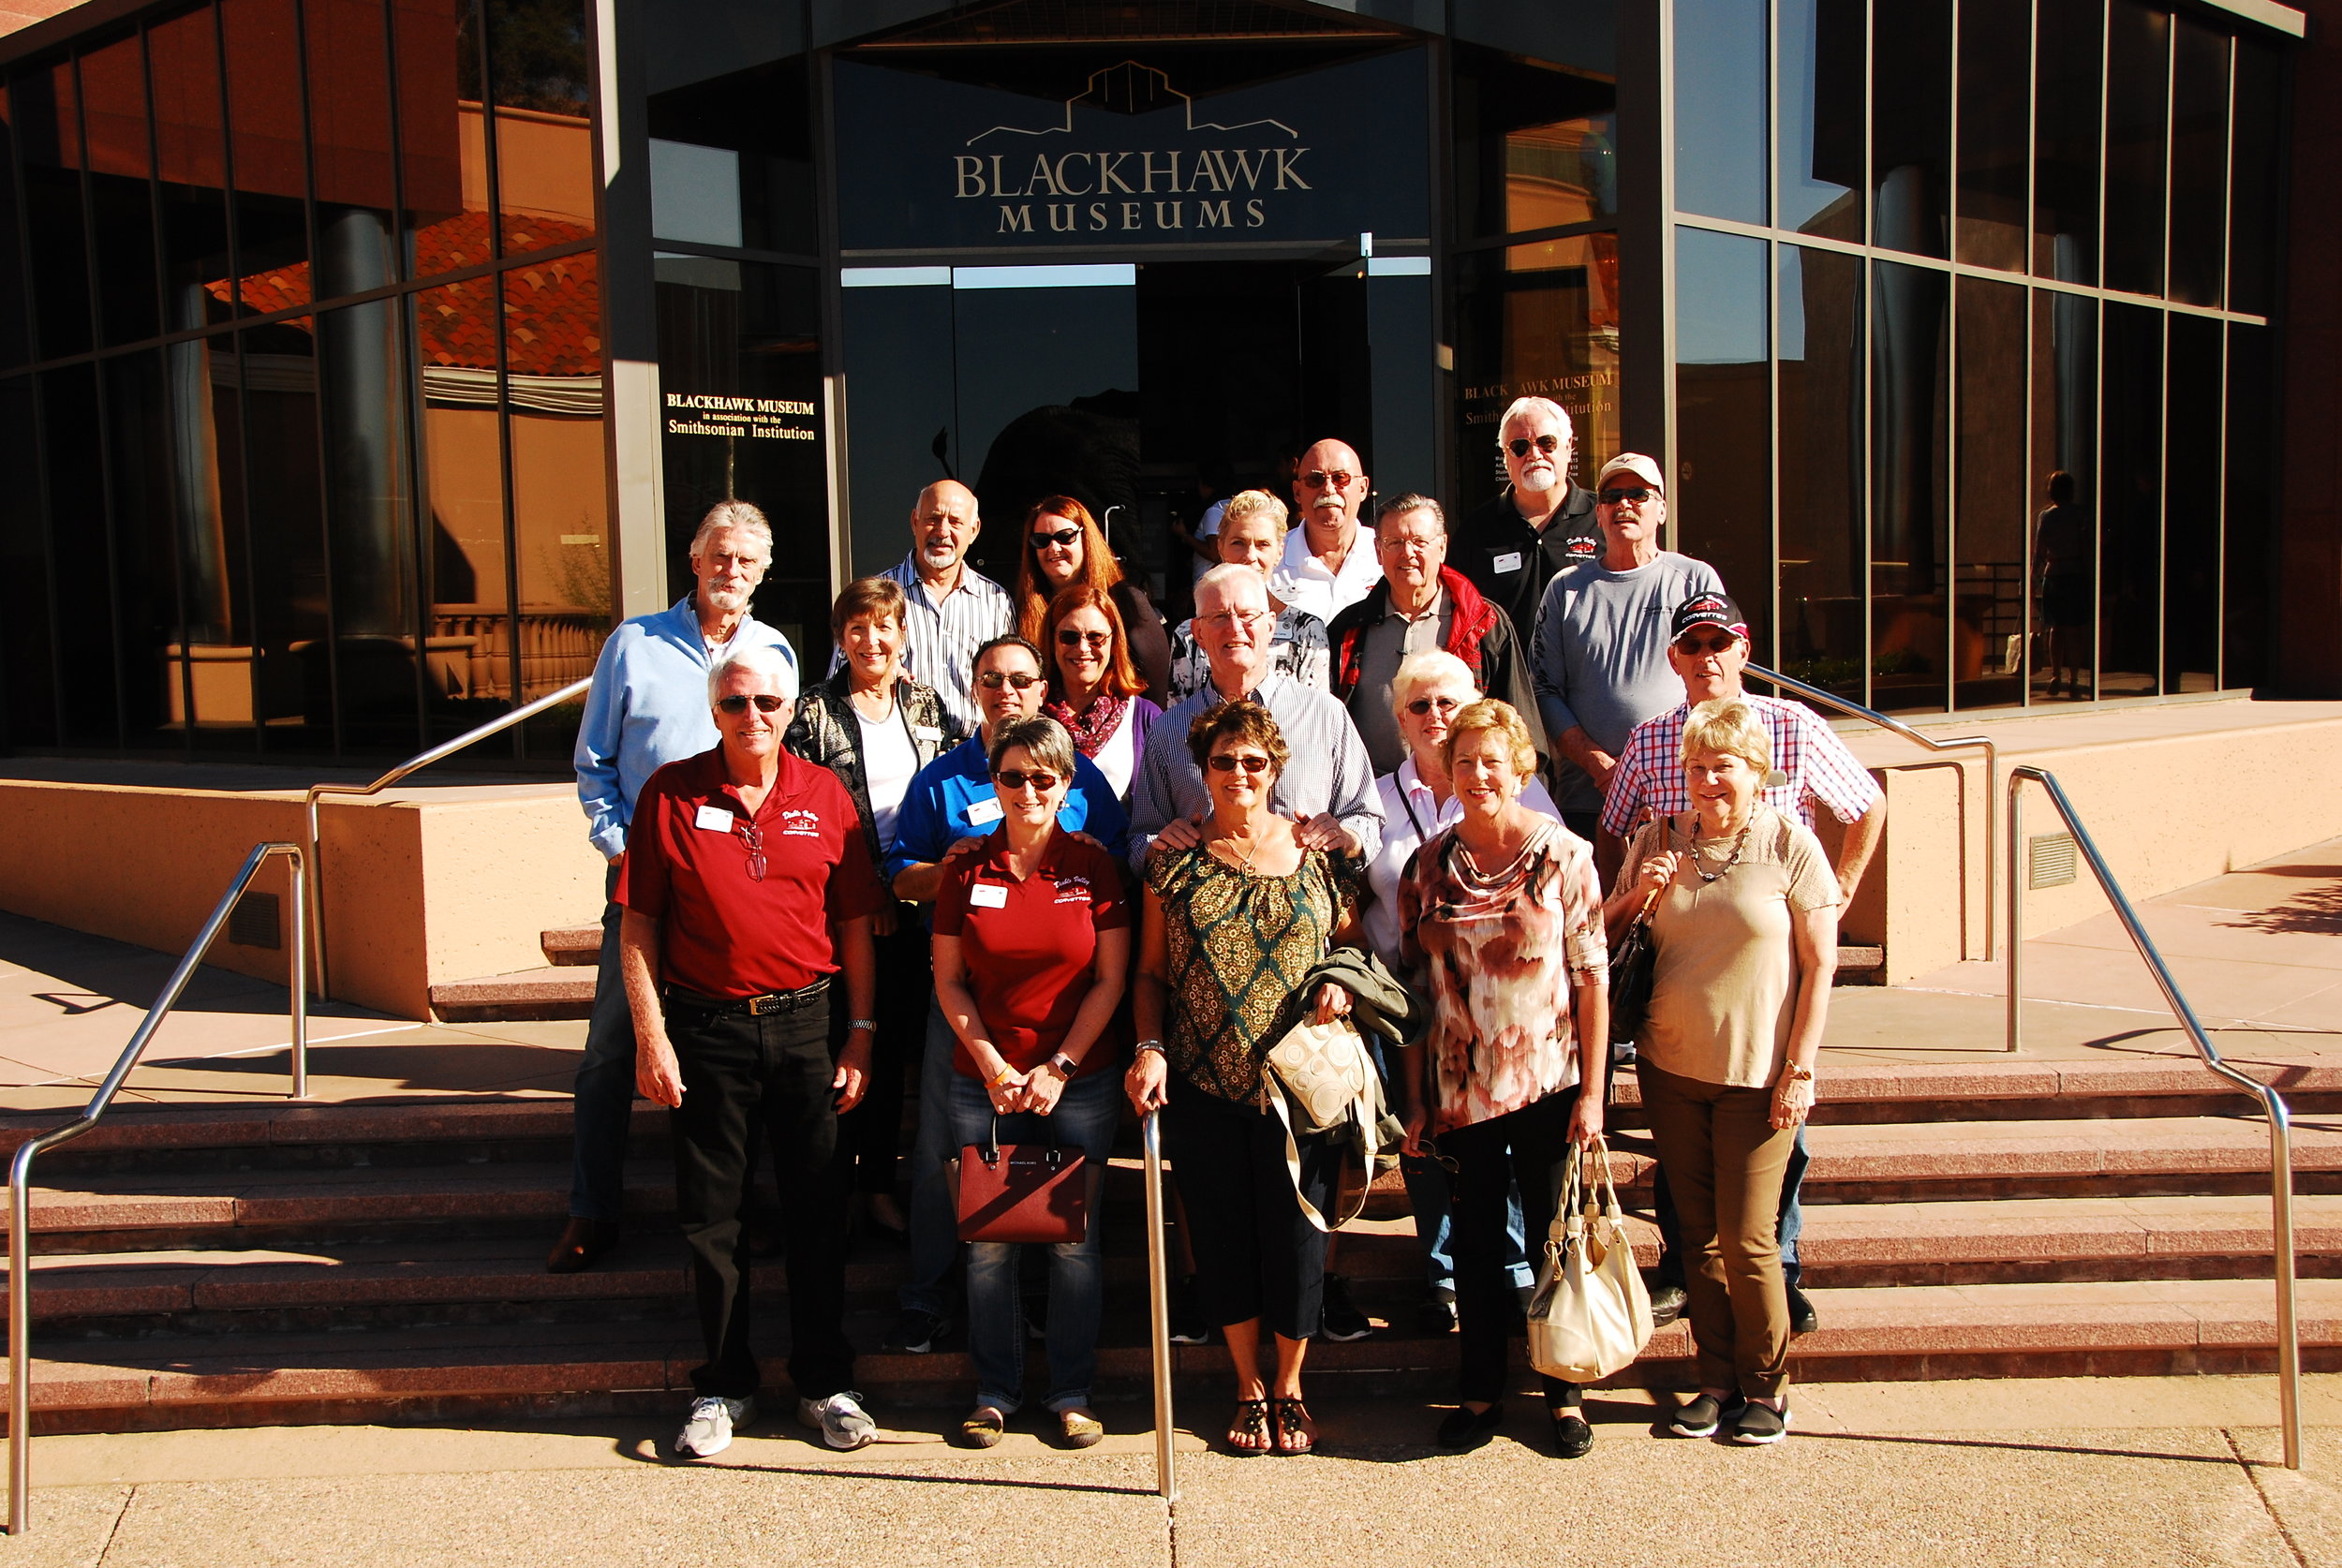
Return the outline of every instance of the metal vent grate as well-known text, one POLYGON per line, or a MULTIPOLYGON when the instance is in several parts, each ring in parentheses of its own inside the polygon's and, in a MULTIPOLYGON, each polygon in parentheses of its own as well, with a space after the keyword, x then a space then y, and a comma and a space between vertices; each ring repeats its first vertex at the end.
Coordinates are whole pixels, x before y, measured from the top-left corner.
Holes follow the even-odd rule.
POLYGON ((2075 842, 2069 834, 2057 833, 2030 836, 2027 842, 2027 887, 2040 889, 2071 884, 2077 880, 2078 859, 2075 842))
POLYGON ((248 890, 241 896, 230 913, 228 933, 229 941, 237 945, 274 950, 282 947, 279 895, 248 890))

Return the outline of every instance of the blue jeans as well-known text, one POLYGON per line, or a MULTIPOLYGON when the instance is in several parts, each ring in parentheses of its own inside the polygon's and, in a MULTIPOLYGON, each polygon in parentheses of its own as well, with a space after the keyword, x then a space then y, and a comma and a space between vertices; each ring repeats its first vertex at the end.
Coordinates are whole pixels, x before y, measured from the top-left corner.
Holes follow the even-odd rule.
MULTIPOLYGON (((1081 1150, 1088 1161, 1089 1221, 1084 1241, 1050 1247, 1046 1348, 1050 1377, 1046 1408, 1059 1412, 1089 1406, 1103 1305, 1102 1199, 1104 1174, 1119 1118, 1119 1076, 1106 1071, 1068 1083, 1055 1111, 1046 1117, 1027 1113, 999 1118, 1001 1142, 1051 1141, 1081 1150)), ((1012 1414, 1022 1401, 1026 1333, 1019 1300, 1019 1245, 978 1241, 968 1245, 969 1350, 977 1378, 977 1401, 1012 1414)), ((975 1078, 953 1072, 950 1098, 953 1150, 986 1141, 993 1112, 986 1089, 975 1078)))
MULTIPOLYGON (((1446 1170, 1433 1160, 1402 1155, 1400 1167, 1426 1265, 1427 1287, 1452 1295, 1454 1287, 1454 1265, 1451 1242, 1453 1207, 1451 1181, 1446 1170)), ((1503 1258, 1514 1285, 1527 1288, 1534 1283, 1534 1267, 1525 1253, 1521 1196, 1517 1187, 1509 1192, 1503 1258)), ((1396 1049, 1377 1036, 1370 1036, 1371 1054, 1385 1083, 1386 1097, 1396 1105, 1395 1067, 1386 1053, 1396 1049)))
MULTIPOLYGON (((621 910, 615 902, 607 902, 602 920, 602 937, 594 998, 583 1057, 573 1086, 573 1172, 570 1216, 605 1221, 618 1221, 624 1207, 624 1167, 635 1096, 636 1045, 631 1014, 619 965, 621 910)), ((618 866, 613 862, 606 873, 606 897, 615 894, 618 866)))
POLYGON ((958 1076, 952 1066, 956 1037, 938 1002, 929 1002, 921 1072, 918 1123, 910 1157, 911 1202, 908 1217, 909 1277, 897 1294, 902 1309, 926 1311, 941 1319, 950 1316, 949 1277, 959 1257, 954 1193, 947 1162, 957 1150, 952 1137, 951 1087, 958 1076))

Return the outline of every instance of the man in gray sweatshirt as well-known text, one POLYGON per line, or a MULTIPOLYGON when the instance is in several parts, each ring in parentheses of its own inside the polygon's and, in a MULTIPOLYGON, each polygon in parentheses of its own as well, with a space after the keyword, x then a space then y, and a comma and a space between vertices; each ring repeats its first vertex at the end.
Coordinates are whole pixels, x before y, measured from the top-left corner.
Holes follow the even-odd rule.
POLYGON ((1666 657, 1673 608, 1697 593, 1724 593, 1721 578, 1707 563, 1657 547, 1658 531, 1666 517, 1664 481, 1655 461, 1639 453, 1621 453, 1604 466, 1597 480, 1594 514, 1606 542, 1602 555, 1563 570, 1549 583, 1540 605, 1533 643, 1532 669, 1541 715, 1553 746, 1557 777, 1555 793, 1565 825, 1590 841, 1619 755, 1634 727, 1682 703, 1685 688, 1666 657))

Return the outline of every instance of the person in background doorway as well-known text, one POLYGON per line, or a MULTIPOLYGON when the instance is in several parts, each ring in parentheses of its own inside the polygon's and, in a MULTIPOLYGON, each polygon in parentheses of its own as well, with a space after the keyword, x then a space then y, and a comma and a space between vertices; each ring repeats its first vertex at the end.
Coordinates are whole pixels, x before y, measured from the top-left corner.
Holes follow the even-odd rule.
MULTIPOLYGON (((956 480, 936 481, 921 492, 911 517, 912 549, 903 561, 884 573, 905 590, 906 600, 904 669, 914 678, 935 689, 964 733, 977 728, 976 706, 970 688, 974 652, 981 644, 1013 630, 1014 615, 1007 590, 966 564, 965 557, 982 531, 975 495, 956 480)), ((832 662, 833 673, 845 662, 841 652, 832 662)))
POLYGON ((1381 574, 1381 566, 1362 535, 1358 515, 1371 491, 1371 481, 1356 452, 1345 443, 1331 438, 1319 441, 1305 451, 1292 484, 1298 525, 1288 538, 1271 586, 1278 598, 1327 622, 1364 596, 1381 574))
MULTIPOLYGON (((1277 599, 1273 580, 1285 548, 1288 509, 1274 495, 1263 490, 1247 490, 1231 498, 1217 535, 1222 563, 1256 570, 1266 585, 1274 619, 1270 633, 1270 664, 1275 672, 1320 691, 1329 689, 1330 667, 1327 627, 1318 617, 1277 599)), ((1195 636, 1194 621, 1182 622, 1173 635, 1170 681, 1171 702, 1175 704, 1201 690, 1209 682, 1209 661, 1195 636)))
POLYGON ((1039 643, 1052 659, 1046 713, 1068 731, 1080 754, 1095 764, 1120 799, 1127 804, 1138 760, 1144 754, 1149 731, 1163 710, 1144 694, 1116 601, 1092 586, 1075 582, 1060 590, 1050 603, 1039 643))
POLYGON ((1046 650, 1050 646, 1045 635, 1052 600, 1063 588, 1078 583, 1109 597, 1119 616, 1130 660, 1143 684, 1140 691, 1160 709, 1165 702, 1171 651, 1162 617, 1135 582, 1126 578, 1109 548, 1104 532, 1084 505, 1069 496, 1046 496, 1029 510, 1015 592, 1018 633, 1046 650))
POLYGON ((2068 696, 2087 696, 2081 675, 2082 669, 2096 667, 2091 648, 2093 550, 2089 519, 2077 503, 2074 476, 2062 470, 2051 473, 2045 484, 2050 504, 2037 519, 2033 546, 2039 604, 2046 643, 2039 661, 2051 673, 2046 694, 2059 696, 2061 684, 2068 696))
POLYGON ((1571 419, 1560 406, 1544 397, 1523 396, 1508 406, 1499 425, 1498 448, 1509 481, 1505 491, 1459 521, 1450 553, 1451 564, 1472 581, 1487 599, 1506 613, 1522 645, 1529 643, 1545 590, 1556 573, 1601 555, 1604 541, 1594 517, 1595 496, 1571 480, 1577 453, 1571 419))
POLYGON ((1222 518, 1238 487, 1224 464, 1209 468, 1198 481, 1198 500, 1202 509, 1197 522, 1191 527, 1176 513, 1172 525, 1175 536, 1182 542, 1192 559, 1191 584, 1221 560, 1216 539, 1222 518))
POLYGON ((786 692, 793 698, 798 683, 796 655, 781 633, 750 614, 751 598, 772 562, 772 532, 761 510, 747 502, 726 501, 709 510, 692 540, 689 555, 696 583, 692 593, 663 612, 627 620, 607 639, 599 658, 574 749, 574 766, 591 843, 608 863, 600 965, 584 1052, 573 1090, 573 1168, 569 1221, 546 1260, 548 1272, 585 1270, 605 1254, 620 1235, 625 1159, 634 1100, 634 1034, 619 965, 621 912, 615 895, 637 795, 649 777, 666 763, 699 754, 717 743, 704 684, 715 662, 749 648, 767 648, 778 655, 786 692))

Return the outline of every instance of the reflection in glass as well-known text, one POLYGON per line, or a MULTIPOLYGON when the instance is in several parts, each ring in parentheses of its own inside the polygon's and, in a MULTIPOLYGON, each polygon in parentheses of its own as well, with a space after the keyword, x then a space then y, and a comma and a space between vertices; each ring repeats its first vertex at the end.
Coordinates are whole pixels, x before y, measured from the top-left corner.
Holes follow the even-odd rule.
POLYGON ((593 231, 595 189, 589 113, 595 64, 584 0, 485 0, 490 78, 495 111, 500 246, 508 254, 565 244, 589 236, 593 231))
POLYGON ((154 213, 143 52, 140 37, 133 35, 82 55, 81 66, 88 185, 103 340, 108 346, 132 342, 155 335, 157 330, 154 213))
MULTIPOLYGON (((808 61, 800 55, 651 96, 646 115, 652 139, 697 149, 720 149, 734 155, 704 159, 699 166, 714 172, 721 186, 700 193, 737 239, 717 243, 712 236, 658 230, 672 237, 804 255, 818 253, 808 61)), ((667 200, 663 182, 655 177, 655 201, 667 200)))
POLYGON ((2172 300, 2215 307, 2221 303, 2225 244, 2220 217, 2225 209, 2228 142, 2229 37, 2183 17, 2176 19, 2174 40, 2169 292, 2172 300))
POLYGON ((235 290, 240 310, 248 315, 298 306, 312 300, 305 202, 307 173, 300 96, 287 87, 302 79, 299 22, 293 0, 220 0, 230 108, 230 128, 235 186, 231 211, 243 275, 235 290))
POLYGON ((1864 185, 1866 14, 1862 0, 1778 0, 1779 148, 1779 227, 1859 244, 1863 239, 1865 205, 1857 194, 1864 185))
POLYGON ((117 643, 121 654, 125 744, 153 747, 182 739, 184 729, 171 721, 184 714, 189 670, 176 655, 179 640, 179 588, 173 578, 179 540, 173 539, 175 505, 170 416, 160 352, 150 349, 100 361, 106 408, 117 643))
POLYGON ((312 167, 321 243, 318 293, 321 299, 382 286, 395 280, 393 254, 394 175, 385 31, 379 0, 304 0, 312 167), (349 270, 339 277, 331 269, 337 266, 349 270))
POLYGON ((226 200, 226 145, 215 18, 207 8, 163 20, 151 27, 147 36, 156 148, 157 193, 160 206, 165 322, 167 331, 192 330, 229 319, 230 295, 223 282, 230 275, 226 200))
POLYGON ((1955 707, 1967 708, 2021 702, 2025 638, 2025 559, 2030 492, 2023 442, 2010 439, 2010 411, 2021 401, 2026 371, 2026 291, 2019 286, 1964 276, 1957 280, 1956 493, 1953 643, 1955 707))
POLYGON ((1867 439, 1862 422, 1865 294, 1861 260, 1836 253, 1781 246, 1778 266, 1778 364, 1780 538, 1779 649, 1784 672, 1860 701, 1866 700, 1867 624, 1865 586, 1867 439))
MULTIPOLYGON (((513 682, 502 446, 498 409, 497 279, 489 277, 424 289, 412 296, 412 349, 418 367, 425 533, 422 559, 430 610, 426 685, 432 731, 454 732, 492 716, 510 703, 513 682)), ((590 472, 599 486, 600 468, 598 452, 590 472)))
POLYGON ((90 347, 90 303, 80 168, 82 155, 78 92, 71 61, 13 79, 9 98, 18 136, 39 357, 50 358, 82 351, 90 347))
MULTIPOLYGON (((590 675, 614 609, 612 547, 601 461, 605 416, 600 335, 600 303, 596 258, 587 253, 533 264, 503 274, 508 383, 506 413, 511 457, 521 697, 527 701, 590 675)), ((804 542, 791 536, 793 556, 804 542)))
POLYGON ((1881 711, 1949 707, 1946 661, 1949 632, 1944 577, 1949 527, 1949 276, 1941 272, 1880 261, 1874 264, 1872 308, 1872 704, 1881 711))
MULTIPOLYGON (((945 287, 854 288, 840 290, 849 442, 852 570, 858 576, 883 570, 903 560, 909 546, 907 524, 918 490, 956 471, 950 447, 954 416, 952 381, 934 362, 951 339, 952 290, 945 287)), ((663 257, 658 260, 663 390, 697 391, 692 379, 669 364, 667 344, 690 344, 703 333, 715 337, 719 325, 699 326, 700 312, 722 309, 725 295, 738 294, 736 264, 698 257, 663 257)), ((718 459, 712 455, 690 465, 693 471, 716 471, 690 483, 686 499, 675 499, 670 480, 669 529, 704 495, 722 499, 718 459)))
POLYGON ((2098 361, 2097 301, 2038 289, 2033 295, 2031 410, 2035 520, 2031 552, 2036 638, 2030 668, 2033 697, 2087 699, 2094 695, 2097 531, 2097 441, 2098 361))
POLYGON ((1676 352, 1678 472, 1669 511, 1672 548, 1713 565, 1749 619, 1752 644, 1763 663, 1772 658, 1770 582, 1772 553, 1767 307, 1769 259, 1764 241, 1680 227, 1676 233, 1679 310, 1676 352))
POLYGON ((424 277, 478 264, 491 259, 484 125, 482 100, 477 0, 393 0, 393 45, 395 61, 401 191, 406 206, 402 241, 408 276, 424 277))
POLYGON ((2098 697, 2153 695, 2158 688, 2157 631, 2162 598, 2162 314, 2142 306, 2108 303, 2102 319, 2101 470, 2098 697))
MULTIPOLYGON (((395 300, 380 300, 319 313, 317 323, 328 525, 331 541, 332 644, 301 651, 312 685, 330 677, 335 698, 341 745, 368 749, 404 747, 416 742, 423 683, 415 645, 417 570, 413 548, 412 500, 408 466, 408 420, 401 366, 399 308, 395 300)), ((380 239, 378 224, 351 236, 353 249, 380 239)), ((320 263, 332 258, 336 237, 330 232, 320 237, 320 263)))
POLYGON ((1879 246, 1934 257, 1947 257, 1950 153, 1952 30, 1950 0, 1896 0, 1895 5, 1875 7, 1873 21, 1873 121, 1874 243, 1879 246))
POLYGON ((0 308, 0 367, 21 365, 30 357, 29 300, 21 263, 22 218, 16 185, 17 112, 5 80, 0 80, 0 301, 9 302, 0 308))
POLYGON ((2028 226, 2027 214, 2031 0, 1963 0, 1959 12, 1958 69, 1959 111, 1957 259, 1964 262, 2018 272, 2025 270, 2028 226))
MULTIPOLYGON (((2278 428, 2275 336, 2270 329, 2241 324, 2229 327, 2227 435, 2228 447, 2224 470, 2223 688, 2253 688, 2270 679, 2275 616, 2277 445, 2278 428)), ((2239 106, 2245 101, 2240 82, 2239 106)))
POLYGON ((1570 413, 1577 445, 1577 478, 1582 484, 1620 448, 1618 272, 1616 235, 1595 234, 1460 257, 1457 261, 1457 510, 1459 514, 1501 492, 1507 481, 1496 446, 1497 422, 1514 398, 1531 394, 1549 397, 1570 413))
POLYGON ((1676 203, 1678 210, 1760 224, 1766 221, 1768 203, 1766 158, 1766 0, 1675 0, 1674 55, 1676 203))
POLYGON ((2162 292, 2171 17, 2130 0, 2113 0, 2109 12, 2105 170, 2105 287, 2150 295, 2162 292))
POLYGON ((2234 139, 2231 192, 2231 244, 2228 304, 2231 310, 2266 315, 2274 304, 2278 251, 2276 244, 2282 158, 2279 121, 2285 67, 2275 52, 2251 38, 2235 38, 2234 139))
POLYGON ((0 691, 6 694, 6 739, 14 747, 57 745, 56 667, 51 610, 51 549, 39 506, 38 464, 32 377, 0 377, 0 463, 14 479, 19 503, 0 509, 0 691))
POLYGON ((115 747, 125 743, 118 722, 119 687, 114 632, 116 609, 109 557, 99 406, 95 365, 83 362, 43 373, 39 377, 49 502, 48 540, 55 590, 55 648, 61 677, 60 739, 65 745, 115 747))
MULTIPOLYGON (((241 497, 246 521, 252 629, 247 635, 259 667, 255 684, 263 751, 328 751, 334 747, 334 706, 328 652, 331 629, 319 451, 316 343, 313 320, 299 318, 240 332, 243 389, 241 403, 242 471, 252 476, 241 497)), ((215 377, 231 372, 224 356, 213 368, 215 377)))
POLYGON ((2221 322, 2175 313, 2168 318, 2168 377, 2164 482, 2162 689, 2167 692, 2203 692, 2217 688, 2220 582, 2219 477, 2216 458, 2220 429, 2223 363, 2221 322))
POLYGON ((2036 20, 2034 243, 2032 270, 2038 275, 2088 284, 2097 282, 2098 193, 2101 164, 2100 104, 2104 0, 2038 0, 2036 20))
MULTIPOLYGON (((163 350, 169 413, 169 465, 181 580, 181 622, 170 656, 184 666, 170 682, 170 727, 188 729, 193 746, 200 749, 248 752, 257 745, 266 717, 299 711, 300 688, 289 660, 263 660, 255 642, 249 588, 254 566, 248 547, 245 446, 235 336, 225 334, 170 346, 163 350)), ((272 482, 281 470, 263 457, 272 482)))

